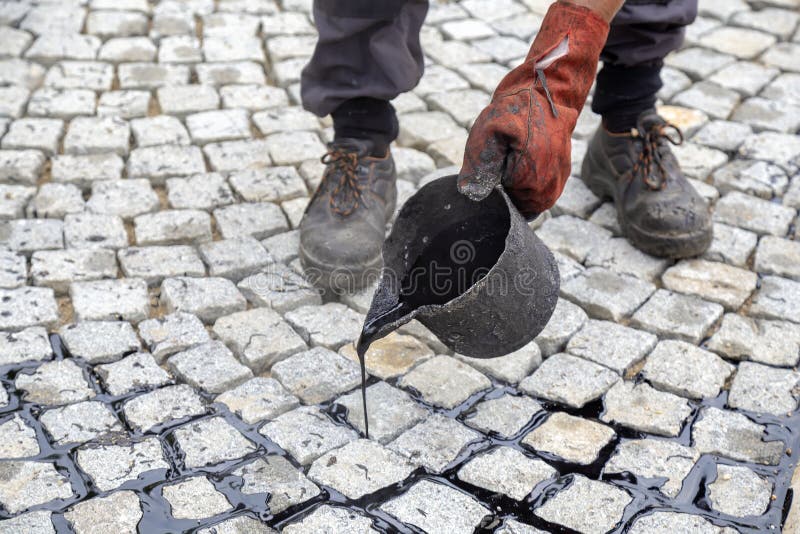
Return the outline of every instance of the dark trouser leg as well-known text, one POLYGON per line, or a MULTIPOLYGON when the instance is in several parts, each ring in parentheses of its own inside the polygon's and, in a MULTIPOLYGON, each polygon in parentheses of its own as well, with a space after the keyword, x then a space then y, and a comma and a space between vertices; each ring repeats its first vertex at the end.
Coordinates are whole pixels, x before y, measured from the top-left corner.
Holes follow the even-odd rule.
POLYGON ((389 101, 416 86, 422 76, 424 64, 419 35, 428 7, 426 0, 314 0, 314 17, 319 37, 313 56, 302 72, 301 91, 304 108, 319 116, 332 115, 336 138, 350 137, 372 139, 379 151, 397 137, 398 127, 395 112, 389 101))
POLYGON ((604 65, 597 78, 597 84, 592 103, 592 110, 603 116, 604 124, 611 132, 627 132, 636 125, 636 119, 641 112, 654 107, 658 90, 663 86, 660 76, 664 56, 682 45, 685 27, 695 19, 697 12, 697 0, 627 0, 612 22, 608 39, 601 55, 604 65))

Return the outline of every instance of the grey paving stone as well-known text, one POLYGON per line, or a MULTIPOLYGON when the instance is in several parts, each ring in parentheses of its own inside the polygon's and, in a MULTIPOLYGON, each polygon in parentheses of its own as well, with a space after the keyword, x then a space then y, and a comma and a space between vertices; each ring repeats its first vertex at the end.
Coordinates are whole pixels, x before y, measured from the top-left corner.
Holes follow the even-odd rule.
POLYGON ((800 379, 800 374, 794 371, 785 369, 777 369, 756 363, 744 362, 739 365, 738 370, 733 380, 728 398, 728 406, 758 413, 768 413, 778 416, 785 415, 794 411, 797 406, 798 383, 800 379))
POLYGON ((188 210, 166 210, 155 213, 139 215, 134 220, 134 227, 137 245, 158 245, 183 244, 187 242, 200 243, 211 241, 212 237, 210 216, 204 211, 186 209, 188 210))
POLYGON ((710 81, 727 88, 732 89, 747 97, 754 96, 780 72, 778 69, 766 66, 761 63, 743 61, 739 61, 728 65, 716 72, 710 77, 710 81))
POLYGON ((220 98, 215 89, 207 85, 178 85, 176 86, 167 86, 158 88, 156 93, 160 107, 163 113, 180 117, 193 113, 215 109, 219 106, 220 98))
POLYGON ((128 239, 123 220, 118 216, 112 215, 85 213, 66 214, 64 224, 64 240, 68 248, 121 248, 128 245, 128 239))
POLYGON ((191 114, 186 117, 186 124, 192 139, 194 143, 202 144, 240 139, 251 137, 249 118, 245 110, 236 109, 228 110, 214 110, 191 114))
POLYGON ((231 505, 224 495, 215 489, 212 483, 204 476, 195 476, 174 484, 164 486, 162 492, 164 497, 170 505, 172 517, 179 519, 200 519, 217 515, 230 509, 231 505))
POLYGON ((768 465, 777 465, 785 449, 783 441, 764 441, 766 427, 753 422, 742 414, 711 407, 702 409, 701 416, 694 424, 692 431, 692 440, 696 447, 701 453, 718 455, 736 460, 768 465))
POLYGON ((59 360, 42 364, 31 374, 21 373, 17 375, 15 383, 16 388, 23 391, 23 399, 42 405, 61 405, 80 401, 94 397, 95 394, 84 376, 83 372, 72 360, 59 360))
POLYGON ((221 393, 242 383, 253 376, 250 369, 240 364, 226 346, 221 341, 211 341, 172 355, 167 361, 168 366, 174 375, 189 384, 209 393, 221 393))
POLYGON ((320 506, 307 516, 286 526, 283 531, 287 534, 313 534, 331 528, 333 532, 361 533, 379 532, 371 527, 372 521, 360 513, 341 507, 335 507, 325 504, 320 506))
POLYGON ((521 382, 519 386, 521 390, 531 395, 568 405, 574 408, 579 408, 589 402, 602 396, 619 378, 614 372, 602 366, 565 353, 559 353, 548 358, 532 375, 521 382))
POLYGON ((665 60, 665 64, 685 72, 688 76, 694 80, 706 79, 715 72, 735 61, 733 56, 706 49, 694 47, 695 48, 686 48, 676 53, 669 55, 665 60))
POLYGON ((274 263, 267 266, 258 273, 243 279, 237 286, 245 297, 254 305, 268 307, 281 313, 285 313, 302 307, 322 305, 322 301, 318 291, 302 276, 284 265, 278 263, 274 263))
POLYGON ((356 499, 402 481, 414 470, 414 466, 402 456, 374 442, 362 439, 350 442, 341 448, 327 453, 315 460, 308 472, 308 478, 320 484, 330 486, 352 499, 356 499))
POLYGON ((588 319, 586 312, 581 308, 565 299, 559 297, 554 311, 548 323, 535 339, 544 357, 547 357, 551 355, 562 351, 571 337, 582 328, 588 319))
POLYGON ((630 534, 646 534, 652 532, 688 532, 702 534, 726 534, 731 530, 718 527, 707 520, 700 516, 683 513, 669 512, 656 512, 649 515, 643 516, 637 519, 633 524, 630 530, 630 534))
POLYGON ((604 398, 604 412, 601 416, 601 420, 608 423, 615 423, 636 430, 664 436, 677 436, 680 432, 684 421, 693 412, 687 400, 669 393, 659 391, 654 389, 645 383, 636 384, 626 381, 620 381, 607 392, 604 398))
POLYGON ((723 318, 720 328, 714 334, 707 343, 709 349, 733 360, 750 360, 771 365, 790 367, 795 365, 800 357, 800 333, 792 323, 777 321, 755 320, 736 314, 726 314, 723 318))
POLYGON ((145 280, 149 287, 158 286, 164 279, 178 276, 197 277, 203 277, 206 273, 205 267, 194 247, 182 245, 168 246, 130 247, 119 250, 117 254, 124 276, 139 278, 145 280))
MULTIPOLYGON (((3 44, 0 53, 3 57, 8 57, 21 56, 34 39, 28 32, 16 29, 5 25, 0 33, 0 38, 3 44)), ((7 11, 9 7, 14 8, 14 4, 6 4, 3 11, 7 11)), ((8 21, 3 21, 4 24, 8 21)))
POLYGON ((99 531, 114 532, 136 532, 137 526, 143 515, 141 504, 135 493, 131 491, 120 491, 105 497, 96 497, 77 504, 67 511, 64 515, 72 528, 77 534, 93 534, 99 531))
POLYGON ((265 84, 265 78, 263 66, 254 62, 242 61, 237 62, 218 62, 199 64, 196 67, 197 76, 201 84, 215 86, 220 86, 234 84, 265 84))
POLYGON ((120 88, 125 89, 155 89, 163 86, 188 84, 190 77, 190 71, 187 65, 170 65, 151 63, 126 63, 118 65, 118 76, 120 88))
POLYGON ((474 457, 458 470, 457 476, 460 480, 495 493, 500 493, 521 502, 535 487, 545 481, 557 477, 557 471, 548 464, 541 460, 528 457, 514 448, 502 446, 474 457))
POLYGON ((29 217, 36 218, 63 218, 68 214, 79 213, 85 211, 85 203, 80 189, 76 186, 71 184, 51 183, 47 183, 42 185, 36 195, 28 205, 26 212, 29 217))
POLYGON ((319 488, 282 456, 269 455, 258 459, 235 470, 233 475, 243 477, 243 484, 241 490, 243 494, 266 493, 270 494, 267 503, 271 514, 277 514, 290 507, 307 501, 320 494, 319 488))
POLYGON ((717 204, 714 217, 716 221, 744 228, 762 235, 767 234, 785 236, 795 215, 795 210, 738 192, 731 192, 720 199, 717 204))
POLYGON ((0 365, 16 364, 32 360, 45 360, 52 357, 53 351, 45 328, 41 327, 32 327, 16 332, 3 332, 0 336, 0 365))
POLYGON ((723 308, 720 304, 706 302, 696 297, 677 294, 660 288, 652 296, 632 317, 631 325, 651 332, 662 337, 674 338, 697 344, 705 335, 712 326, 723 315, 723 308))
MULTIPOLYGON (((55 530, 53 526, 51 518, 52 512, 48 511, 37 511, 19 515, 0 522, 0 533, 5 534, 14 534, 18 532, 26 532, 32 534, 55 534, 55 530)), ((10 4, 13 5, 21 5, 19 4, 10 4)))
POLYGON ((272 368, 271 374, 285 387, 304 402, 310 404, 324 402, 331 399, 337 395, 353 388, 360 383, 360 372, 357 364, 323 347, 316 347, 310 350, 298 353, 275 364, 272 368))
POLYGON ((412 388, 417 391, 424 401, 433 405, 450 409, 454 408, 466 400, 472 395, 491 386, 491 381, 482 374, 471 367, 449 356, 439 355, 418 365, 399 380, 398 384, 402 387, 412 388))
POLYGON ((35 184, 40 174, 42 168, 46 160, 44 155, 39 150, 0 150, 0 179, 4 182, 17 183, 31 185, 35 184))
POLYGON ((96 97, 93 91, 86 89, 68 89, 62 90, 50 88, 41 88, 32 94, 27 109, 28 116, 49 117, 63 119, 70 119, 79 115, 94 115, 96 97))
POLYGON ((259 271, 274 260, 257 240, 249 236, 238 237, 238 238, 221 240, 202 244, 198 247, 200 255, 208 266, 210 275, 227 278, 236 282, 259 271))
POLYGON ((610 322, 604 321, 589 320, 570 340, 565 350, 572 354, 605 366, 623 375, 638 363, 655 347, 657 340, 655 335, 610 322))
POLYGON ((2 65, 2 71, 0 74, 0 79, 4 84, 15 85, 21 85, 30 89, 34 89, 41 84, 42 78, 45 72, 43 67, 35 63, 18 59, 11 59, 7 60, 0 60, 0 65, 2 65))
POLYGON ((263 239, 288 230, 288 224, 284 215, 278 206, 270 203, 261 202, 255 203, 238 204, 226 207, 215 209, 213 213, 216 220, 218 229, 224 238, 229 239, 246 236, 251 236, 257 239, 263 239))
POLYGON ((168 386, 134 397, 123 404, 123 412, 127 423, 136 430, 143 432, 147 432, 160 425, 168 424, 180 419, 204 414, 206 410, 204 402, 191 386, 184 384, 168 386))
POLYGON ((225 520, 210 527, 204 528, 198 531, 199 534, 240 534, 244 532, 255 534, 274 534, 277 532, 257 520, 246 516, 242 515, 240 516, 225 520))
POLYGON ((161 445, 158 439, 153 436, 137 441, 118 439, 106 443, 88 444, 81 447, 77 450, 77 463, 84 472, 88 474, 97 488, 102 491, 108 491, 116 488, 128 481, 134 480, 145 472, 171 468, 165 460, 161 445))
POLYGON ((352 430, 344 426, 334 424, 330 419, 317 408, 309 406, 299 408, 278 416, 275 420, 264 425, 259 432, 273 441, 290 454, 302 465, 308 465, 327 452, 333 449, 337 449, 357 438, 357 434, 352 430))
POLYGON ((187 147, 171 146, 140 147, 131 151, 127 166, 128 178, 135 178, 141 177, 150 179, 152 183, 157 184, 163 183, 166 178, 176 176, 186 176, 205 172, 205 165, 201 150, 197 147, 191 146, 187 147))
POLYGON ((92 182, 103 180, 116 180, 120 178, 124 165, 122 160, 117 154, 90 154, 88 155, 60 155, 53 158, 51 172, 53 182, 73 184, 83 189, 90 189, 92 182))
POLYGON ((270 135, 266 140, 266 145, 271 159, 278 165, 291 165, 298 164, 304 161, 320 157, 320 155, 325 153, 325 147, 320 141, 316 133, 308 132, 283 132, 270 135))
POLYGON ((780 166, 788 172, 796 172, 798 168, 797 158, 800 154, 800 139, 793 135, 771 132, 761 132, 746 138, 739 150, 739 154, 748 159, 757 159, 771 162, 780 166))
POLYGON ((146 62, 155 60, 157 51, 156 45, 149 39, 145 37, 118 37, 107 40, 101 47, 98 53, 98 59, 116 64, 127 62, 146 62))
POLYGON ((800 243, 785 239, 769 236, 765 236, 760 241, 756 252, 754 264, 755 270, 761 273, 772 274, 796 280, 800 280, 800 243))
POLYGON ((500 380, 512 384, 516 384, 530 374, 541 364, 542 359, 540 347, 534 341, 518 350, 504 356, 493 358, 470 358, 456 353, 456 358, 481 372, 500 380))
POLYGON ((755 248, 758 241, 758 237, 755 233, 732 226, 720 223, 714 223, 713 228, 714 237, 709 248, 703 256, 705 258, 712 261, 719 261, 739 267, 744 267, 755 248))
POLYGON ((152 354, 158 363, 162 363, 166 357, 195 345, 207 342, 210 338, 201 321, 195 316, 188 313, 179 312, 141 322, 138 327, 139 333, 146 347, 152 354))
MULTIPOLYGON (((428 412, 411 399, 406 393, 383 382, 379 382, 368 387, 366 391, 370 426, 370 438, 384 445, 425 418, 428 412)), ((364 433, 364 411, 360 391, 355 391, 336 400, 336 403, 347 408, 347 421, 359 431, 364 433)))
POLYGON ((198 63, 203 61, 203 53, 200 42, 197 38, 187 35, 176 35, 174 36, 164 37, 159 43, 158 59, 159 63, 174 63, 185 64, 198 63))
POLYGON ((88 15, 86 22, 86 29, 87 33, 97 35, 104 38, 116 36, 141 35, 147 32, 148 19, 144 14, 135 12, 104 10, 93 10, 88 15))
MULTIPOLYGON (((289 100, 285 90, 278 87, 266 86, 255 84, 238 84, 234 85, 223 86, 219 89, 219 93, 222 99, 223 107, 228 108, 238 108, 256 111, 272 108, 278 108, 289 105, 289 100)), ((297 14, 291 13, 280 13, 280 15, 292 16, 297 14)))
POLYGON ((520 522, 513 519, 507 519, 502 527, 496 532, 499 534, 545 534, 545 532, 529 525, 520 522))
POLYGON ((177 209, 195 209, 211 211, 215 208, 233 203, 235 199, 233 194, 224 177, 217 173, 206 173, 184 178, 168 178, 166 184, 170 206, 177 209))
POLYGON ((34 326, 43 326, 51 330, 58 321, 58 312, 55 298, 51 288, 35 288, 26 286, 15 289, 0 289, 0 329, 7 331, 17 331, 34 326))
MULTIPOLYGON (((270 255, 274 258, 276 262, 287 264, 298 257, 299 252, 300 234, 299 230, 294 230, 272 236, 262 241, 261 243, 270 255)), ((364 312, 366 310, 357 310, 364 312)))
POLYGON ((708 488, 711 507, 719 512, 737 517, 758 516, 766 512, 771 501, 772 489, 772 482, 758 475, 749 468, 742 466, 733 466, 717 464, 717 478, 708 488))
POLYGON ((755 131, 768 130, 791 134, 795 132, 800 126, 800 105, 758 97, 752 97, 741 104, 732 115, 732 119, 752 126, 755 131))
POLYGON ((127 279, 73 282, 70 287, 70 294, 76 319, 78 321, 122 320, 137 323, 148 317, 150 305, 146 282, 142 279, 126 278, 127 279))
POLYGON ((538 236, 552 249, 567 255, 579 262, 583 262, 592 249, 611 237, 611 232, 605 229, 570 215, 566 215, 559 217, 553 218, 545 222, 537 232, 538 236))
POLYGON ((122 321, 99 321, 95 322, 83 322, 66 325, 59 330, 60 336, 71 356, 82 358, 92 364, 112 362, 120 359, 125 355, 139 350, 140 344, 135 332, 130 323, 122 321))
POLYGON ((713 118, 718 119, 726 119, 731 113, 738 103, 740 98, 737 92, 727 89, 711 82, 703 81, 692 86, 685 91, 678 94, 671 99, 673 103, 701 110, 713 118))
POLYGON ((184 425, 175 431, 174 436, 184 455, 184 465, 188 468, 204 467, 218 464, 222 462, 244 457, 256 450, 255 445, 221 417, 213 417, 184 425))
POLYGON ((581 475, 575 474, 570 485, 545 502, 542 506, 534 510, 535 515, 547 521, 571 528, 580 532, 588 534, 595 533, 599 534, 611 530, 622 518, 624 509, 633 499, 628 493, 611 485, 589 479, 581 475), (582 510, 586 513, 576 514, 574 510, 582 510))
POLYGON ((34 149, 43 151, 46 155, 51 156, 58 151, 58 146, 64 131, 63 121, 57 119, 41 118, 22 118, 12 122, 2 140, 2 148, 7 149, 34 149))
MULTIPOLYGON (((266 136, 274 133, 286 131, 316 131, 320 129, 320 123, 316 116, 299 106, 289 106, 285 107, 277 107, 264 111, 253 114, 253 121, 261 133, 266 136)), ((281 92, 285 97, 285 92, 281 92)))
POLYGON ((19 219, 11 221, 0 221, 0 244, 11 250, 26 254, 39 250, 59 249, 63 248, 63 224, 60 220, 48 219, 19 219))
POLYGON ((771 319, 788 320, 796 323, 800 321, 800 282, 774 276, 766 276, 762 278, 760 288, 752 302, 749 313, 755 317, 771 319))
POLYGON ((561 292, 564 297, 578 304, 590 314, 598 318, 619 321, 633 314, 650 296, 656 289, 653 284, 628 275, 621 275, 605 269, 593 267, 562 285, 561 292))
POLYGON ((434 414, 422 422, 402 434, 388 445, 389 448, 401 454, 417 465, 422 466, 434 473, 440 473, 457 458, 467 444, 482 438, 480 434, 462 425, 456 421, 438 414, 434 414))
MULTIPOLYGON (((53 464, 33 461, 10 461, 0 464, 0 504, 12 515, 31 507, 48 502, 55 499, 67 499, 73 495, 73 491, 67 478, 58 473, 53 464)), ((25 524, 21 525, 26 527, 31 523, 25 524)), ((35 523, 42 524, 40 520, 35 523)))
POLYGON ((216 397, 215 401, 224 404, 234 413, 247 423, 252 424, 265 420, 270 420, 282 414, 299 406, 298 399, 286 391, 277 380, 271 378, 255 377, 231 390, 227 391, 216 397))
POLYGON ((681 490, 683 482, 701 455, 694 449, 671 441, 652 439, 635 439, 621 442, 616 449, 603 470, 603 474, 619 474, 627 472, 639 477, 654 479, 659 478, 666 479, 658 486, 661 492, 671 498, 675 498, 681 490))
POLYGON ((800 79, 800 75, 795 73, 783 73, 778 76, 761 92, 761 96, 774 100, 796 104, 800 104, 800 92, 797 84, 800 79))
POLYGON ((363 316, 339 303, 328 303, 322 306, 304 306, 291 311, 285 314, 285 318, 298 332, 306 342, 313 346, 319 346, 335 350, 343 345, 356 339, 360 333, 363 316))
POLYGON ((221 340, 226 343, 241 361, 256 372, 269 369, 277 362, 308 348, 303 340, 275 311, 265 308, 257 308, 251 310, 239 312, 219 318, 213 326, 213 332, 221 340))
POLYGON ((735 367, 714 354, 682 341, 666 340, 660 342, 648 357, 642 370, 642 375, 657 388, 682 396, 698 399, 717 396, 735 367))
POLYGON ((88 154, 115 153, 121 156, 127 156, 129 148, 130 127, 127 121, 116 117, 77 117, 70 122, 70 126, 64 139, 64 152, 68 154, 83 155, 88 154))
POLYGON ((404 494, 389 501, 381 506, 382 510, 397 518, 401 521, 415 526, 426 532, 434 533, 457 532, 471 532, 481 521, 490 512, 471 496, 445 485, 427 480, 423 480, 415 484, 404 494))
POLYGON ((261 139, 234 141, 206 145, 203 149, 209 161, 211 169, 220 172, 225 172, 249 169, 257 169, 266 167, 272 164, 266 141, 261 139))
POLYGON ((306 186, 294 167, 273 167, 268 169, 249 170, 233 173, 230 178, 231 187, 247 202, 280 202, 307 195, 306 186))
POLYGON ((0 457, 8 459, 22 458, 26 457, 35 456, 40 453, 40 448, 37 442, 35 431, 29 426, 25 422, 16 412, 13 417, 0 424, 0 457))
POLYGON ((521 431, 524 426, 528 424, 533 417, 543 409, 538 402, 524 395, 517 396, 505 393, 502 397, 482 401, 467 413, 464 421, 467 425, 485 432, 494 432, 502 437, 509 438, 521 431))
POLYGON ((149 91, 129 90, 103 92, 97 104, 97 116, 115 116, 124 119, 128 119, 146 116, 149 108, 151 96, 149 91))
POLYGON ((166 115, 160 115, 158 116, 136 119, 130 122, 132 132, 137 146, 141 147, 167 144, 182 145, 186 145, 190 144, 190 140, 189 135, 182 123, 177 118, 166 115))
POLYGON ((756 196, 768 200, 776 196, 784 195, 789 183, 788 178, 784 170, 776 165, 762 161, 736 160, 712 173, 714 185, 724 194, 734 191, 756 196))
POLYGON ((725 120, 714 120, 704 126, 692 137, 692 141, 709 147, 728 152, 733 152, 738 148, 747 136, 752 134, 752 130, 748 125, 725 120))
POLYGON ((598 423, 577 417, 561 412, 557 412, 550 415, 547 420, 525 436, 521 443, 530 447, 537 451, 543 451, 559 457, 568 462, 587 465, 596 461, 601 451, 615 436, 615 432, 610 428, 598 423))
POLYGON ((104 182, 96 182, 92 184, 92 194, 86 206, 89 211, 101 214, 116 215, 126 220, 131 219, 141 214, 158 210, 160 205, 158 197, 147 179, 129 179, 104 182))
POLYGON ((31 187, 12 185, 0 185, 0 194, 3 194, 0 198, 0 218, 5 219, 16 219, 23 218, 25 211, 25 207, 31 199, 36 193, 36 189, 31 187))
MULTIPOLYGON (((723 152, 697 144, 688 142, 676 147, 673 151, 680 165, 682 170, 687 177, 704 182, 711 173, 711 172, 728 162, 728 156, 723 152)), ((699 127, 707 121, 704 120, 696 126, 699 127)))
MULTIPOLYGON (((646 281, 655 282, 663 272, 670 264, 669 260, 657 258, 644 253, 633 247, 627 239, 621 238, 614 238, 603 242, 590 250, 585 260, 586 267, 601 267, 620 274, 632 275, 646 281)), ((616 211, 613 216, 616 217, 616 211)))
POLYGON ((94 439, 112 432, 121 432, 123 428, 108 406, 100 402, 94 401, 85 401, 45 411, 39 418, 54 445, 63 446, 68 444, 83 443, 94 439))
POLYGON ((100 378, 106 391, 113 395, 120 395, 140 389, 151 389, 171 382, 169 374, 158 366, 151 354, 139 352, 128 356, 117 362, 98 366, 94 370, 100 378))
POLYGON ((246 301, 233 283, 227 279, 214 277, 204 278, 175 277, 165 279, 161 285, 161 301, 169 313, 178 312, 187 312, 195 315, 205 323, 211 323, 220 317, 246 309, 246 301))
MULTIPOLYGON (((376 341, 371 345, 365 356, 365 365, 367 373, 384 380, 400 376, 404 374, 414 366, 434 356, 434 351, 421 341, 414 337, 393 332, 387 336, 376 341)), ((357 363, 358 359, 353 342, 345 345, 339 350, 340 354, 357 363)))

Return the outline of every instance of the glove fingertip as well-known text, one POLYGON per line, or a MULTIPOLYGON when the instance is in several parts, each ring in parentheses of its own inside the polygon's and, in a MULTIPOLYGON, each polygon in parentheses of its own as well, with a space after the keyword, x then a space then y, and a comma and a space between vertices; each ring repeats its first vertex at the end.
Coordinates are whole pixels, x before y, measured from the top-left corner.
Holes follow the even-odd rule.
POLYGON ((484 180, 480 180, 477 176, 473 175, 464 176, 460 175, 457 184, 457 186, 460 193, 466 196, 471 200, 476 201, 480 201, 486 198, 494 188, 495 184, 484 180))

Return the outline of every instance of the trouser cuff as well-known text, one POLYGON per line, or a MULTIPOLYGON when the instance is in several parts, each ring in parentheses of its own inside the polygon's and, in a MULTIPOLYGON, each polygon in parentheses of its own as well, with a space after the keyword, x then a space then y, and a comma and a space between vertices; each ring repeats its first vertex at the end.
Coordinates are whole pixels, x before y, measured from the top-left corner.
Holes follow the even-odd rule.
POLYGON ((397 138, 399 131, 399 125, 395 110, 389 101, 368 97, 359 97, 347 100, 336 108, 332 114, 335 139, 347 138, 368 139, 372 140, 378 150, 388 148, 389 144, 397 138))
POLYGON ((660 74, 663 65, 661 61, 650 64, 629 67, 611 64, 605 64, 598 74, 596 87, 592 103, 592 110, 602 116, 605 127, 610 131, 616 133, 627 131, 636 126, 636 120, 641 112, 655 107, 658 92, 662 86, 660 74))

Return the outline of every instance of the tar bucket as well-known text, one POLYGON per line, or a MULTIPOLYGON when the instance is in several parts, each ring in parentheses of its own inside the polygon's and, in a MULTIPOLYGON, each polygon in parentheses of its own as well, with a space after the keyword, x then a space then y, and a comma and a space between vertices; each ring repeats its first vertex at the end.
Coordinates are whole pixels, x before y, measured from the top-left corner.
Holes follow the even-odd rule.
POLYGON ((457 192, 457 176, 447 176, 425 185, 403 205, 383 248, 384 268, 359 340, 359 352, 363 354, 370 343, 415 318, 428 328, 447 346, 457 353, 476 358, 498 357, 519 349, 534 339, 549 321, 557 301, 559 285, 558 267, 552 254, 533 232, 500 186, 483 201, 475 202, 457 192))

